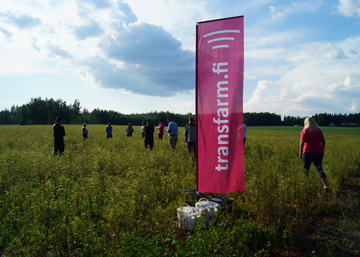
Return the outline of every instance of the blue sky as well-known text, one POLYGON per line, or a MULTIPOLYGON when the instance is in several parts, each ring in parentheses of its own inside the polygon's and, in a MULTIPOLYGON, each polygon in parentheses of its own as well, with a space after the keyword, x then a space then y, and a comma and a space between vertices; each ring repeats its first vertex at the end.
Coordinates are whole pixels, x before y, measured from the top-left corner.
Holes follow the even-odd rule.
POLYGON ((303 116, 319 113, 360 113, 360 1, 356 0, 210 0, 16 0, 2 0, 0 7, 0 110, 9 109, 14 105, 23 105, 35 97, 61 99, 70 104, 78 98, 82 107, 91 111, 95 108, 118 111, 125 114, 155 111, 167 111, 179 113, 195 112, 195 32, 196 22, 243 15, 245 20, 245 53, 244 112, 270 112, 282 115, 303 116))

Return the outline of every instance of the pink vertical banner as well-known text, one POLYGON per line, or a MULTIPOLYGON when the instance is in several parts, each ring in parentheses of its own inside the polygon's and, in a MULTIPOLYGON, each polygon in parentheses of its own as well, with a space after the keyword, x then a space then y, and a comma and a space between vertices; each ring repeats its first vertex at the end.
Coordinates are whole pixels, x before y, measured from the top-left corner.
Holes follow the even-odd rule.
POLYGON ((197 191, 205 193, 227 193, 244 191, 244 156, 243 133, 243 84, 244 62, 244 16, 236 17, 197 23, 196 32, 196 116, 197 142, 197 191))

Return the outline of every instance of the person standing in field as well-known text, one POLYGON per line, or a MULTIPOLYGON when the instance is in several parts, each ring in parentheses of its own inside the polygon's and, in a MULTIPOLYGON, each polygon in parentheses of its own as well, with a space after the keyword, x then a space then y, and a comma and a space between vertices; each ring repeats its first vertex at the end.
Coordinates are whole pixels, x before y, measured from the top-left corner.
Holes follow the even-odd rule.
POLYGON ((196 135, 194 118, 192 117, 191 116, 188 120, 188 122, 185 126, 185 132, 184 130, 185 139, 187 143, 188 152, 191 154, 193 154, 195 157, 196 150, 195 152, 195 147, 196 135))
POLYGON ((145 121, 142 121, 141 132, 142 138, 145 138, 145 121))
POLYGON ((163 137, 165 126, 162 119, 161 120, 160 118, 159 123, 157 127, 158 131, 158 139, 160 139, 160 141, 163 137))
POLYGON ((87 127, 87 124, 85 123, 83 123, 82 130, 82 134, 84 139, 88 138, 88 131, 86 127, 87 127))
POLYGON ((64 142, 64 136, 66 135, 64 127, 61 125, 62 121, 61 117, 57 117, 54 122, 53 128, 54 144, 54 155, 61 154, 64 152, 65 145, 64 142))
POLYGON ((144 135, 145 133, 144 142, 145 148, 148 148, 149 145, 150 150, 152 150, 154 145, 154 126, 151 124, 151 120, 149 119, 147 120, 147 124, 144 128, 144 135))
POLYGON ((247 129, 247 125, 245 124, 243 124, 243 139, 244 151, 245 149, 246 135, 247 129))
POLYGON ((308 175, 311 164, 313 162, 317 170, 318 174, 321 179, 322 186, 327 190, 328 186, 326 180, 326 176, 324 172, 322 167, 322 163, 324 155, 325 141, 322 131, 313 118, 307 116, 304 120, 304 127, 300 134, 300 138, 299 157, 302 158, 304 168, 308 175))
POLYGON ((171 118, 169 118, 167 119, 168 123, 168 126, 166 131, 168 132, 169 139, 169 143, 172 148, 172 149, 176 149, 176 147, 178 139, 178 127, 177 123, 171 120, 171 118))
POLYGON ((131 137, 134 131, 134 130, 131 123, 128 123, 128 125, 126 129, 126 135, 127 137, 131 137))
POLYGON ((108 126, 106 128, 106 137, 107 139, 112 138, 113 134, 112 136, 112 128, 111 123, 108 123, 108 126))

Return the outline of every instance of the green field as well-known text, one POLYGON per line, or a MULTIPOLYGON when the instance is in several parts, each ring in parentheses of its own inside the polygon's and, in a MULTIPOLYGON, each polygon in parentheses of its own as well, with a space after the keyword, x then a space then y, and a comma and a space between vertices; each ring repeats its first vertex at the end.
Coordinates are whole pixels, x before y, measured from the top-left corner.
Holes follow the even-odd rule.
MULTIPOLYGON (((248 129, 253 130, 269 130, 288 131, 296 131, 300 133, 300 131, 304 128, 301 126, 290 126, 292 127, 286 126, 252 126, 254 127, 248 126, 248 129)), ((321 127, 322 131, 326 133, 326 132, 333 133, 340 133, 349 134, 347 133, 354 134, 360 134, 360 127, 321 127)))
MULTIPOLYGON (((187 188, 196 186, 196 165, 194 159, 187 152, 185 140, 180 136, 177 150, 171 151, 166 137, 161 141, 155 137, 155 146, 153 151, 144 148, 139 127, 135 127, 135 132, 132 138, 125 137, 125 126, 113 126, 113 139, 105 139, 105 125, 93 125, 89 124, 89 139, 83 141, 80 125, 66 125, 65 152, 63 156, 53 156, 52 125, 14 126, 0 126, 0 254, 7 256, 244 256, 291 256, 291 253, 303 252, 299 245, 306 242, 306 237, 299 239, 309 225, 309 221, 318 215, 341 211, 337 201, 337 191, 353 176, 360 174, 360 137, 359 128, 323 128, 326 141, 324 167, 332 192, 324 192, 313 166, 308 177, 303 173, 301 161, 297 155, 301 127, 248 127, 245 157, 245 169, 246 173, 245 192, 221 195, 235 198, 231 212, 225 211, 208 227, 198 224, 191 233, 177 228, 177 208, 185 202, 193 205, 197 197, 185 192, 187 188)), ((330 256, 336 249, 317 249, 317 256, 330 256)), ((310 245, 306 250, 312 252, 310 245)))

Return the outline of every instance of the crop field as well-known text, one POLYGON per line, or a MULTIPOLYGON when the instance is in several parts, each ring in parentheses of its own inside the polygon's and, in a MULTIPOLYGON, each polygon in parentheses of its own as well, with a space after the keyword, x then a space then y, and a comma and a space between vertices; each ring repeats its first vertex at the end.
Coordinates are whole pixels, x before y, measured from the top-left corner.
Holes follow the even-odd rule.
MULTIPOLYGON (((52 125, 11 126, 0 126, 0 255, 7 256, 288 256, 297 251, 299 235, 305 231, 311 219, 321 214, 338 211, 337 192, 352 176, 360 175, 360 128, 323 128, 326 142, 324 168, 332 191, 324 192, 313 165, 309 177, 304 174, 298 152, 300 127, 248 127, 245 154, 245 192, 218 196, 235 198, 231 211, 225 209, 208 227, 199 222, 191 233, 178 228, 176 209, 184 203, 194 204, 198 199, 190 190, 196 187, 196 160, 187 153, 185 139, 181 134, 184 128, 179 128, 179 142, 176 150, 171 150, 165 134, 163 140, 158 140, 155 134, 154 150, 145 149, 139 127, 134 127, 136 133, 131 137, 126 137, 125 126, 113 126, 113 138, 105 139, 105 125, 88 125, 89 139, 83 140, 80 125, 65 125, 65 153, 61 156, 53 156, 52 125)), ((333 249, 323 249, 317 256, 331 256, 333 249)))

